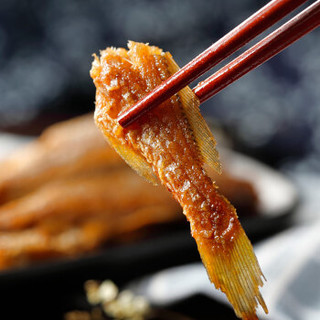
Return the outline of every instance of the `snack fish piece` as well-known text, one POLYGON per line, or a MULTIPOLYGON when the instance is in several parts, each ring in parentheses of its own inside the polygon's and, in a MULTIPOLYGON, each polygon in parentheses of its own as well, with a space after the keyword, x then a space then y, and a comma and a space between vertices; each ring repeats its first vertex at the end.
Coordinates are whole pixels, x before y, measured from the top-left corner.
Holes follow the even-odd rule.
POLYGON ((0 270, 16 267, 20 267, 28 265, 32 262, 50 260, 61 257, 76 257, 82 254, 93 251, 109 240, 116 240, 122 235, 129 235, 139 230, 148 225, 165 223, 176 219, 176 215, 171 211, 166 209, 162 206, 153 206, 138 208, 126 214, 114 214, 112 218, 109 214, 102 213, 83 217, 75 223, 68 223, 55 219, 42 221, 30 228, 16 231, 0 231, 0 270))
POLYGON ((239 222, 235 209, 219 191, 204 169, 204 162, 220 171, 220 165, 214 139, 199 111, 199 102, 188 87, 140 118, 136 123, 125 129, 121 127, 117 121, 118 115, 132 105, 176 71, 177 66, 169 53, 165 53, 159 48, 140 43, 128 42, 129 50, 109 48, 101 52, 100 59, 96 55, 90 72, 96 87, 96 98, 95 121, 109 142, 132 167, 151 182, 157 183, 157 178, 163 183, 181 205, 190 225, 192 235, 196 241, 200 255, 210 278, 216 288, 223 291, 233 306, 237 316, 247 320, 257 319, 256 310, 259 303, 267 313, 267 309, 258 287, 263 285, 263 276, 249 240, 239 222))
POLYGON ((33 226, 40 222, 49 219, 54 219, 61 222, 70 223, 74 222, 83 217, 93 217, 98 214, 102 213, 108 218, 130 213, 136 210, 145 208, 146 210, 157 207, 168 214, 163 216, 172 216, 172 220, 179 212, 178 204, 172 199, 165 188, 160 188, 152 187, 143 179, 135 174, 129 167, 112 172, 99 172, 94 175, 83 177, 76 177, 49 183, 29 194, 0 206, 0 231, 22 230, 33 226))

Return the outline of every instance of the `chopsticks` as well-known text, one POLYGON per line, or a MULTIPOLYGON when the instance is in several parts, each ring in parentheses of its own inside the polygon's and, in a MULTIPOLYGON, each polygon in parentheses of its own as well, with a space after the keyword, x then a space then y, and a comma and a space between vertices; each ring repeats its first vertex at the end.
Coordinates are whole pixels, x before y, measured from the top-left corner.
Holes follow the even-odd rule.
POLYGON ((230 84, 269 59, 315 28, 320 25, 320 0, 319 0, 305 10, 252 47, 228 64, 215 73, 210 77, 197 85, 194 89, 194 93, 200 100, 200 102, 204 102, 230 84))
MULTIPOLYGON (((118 117, 118 121, 124 128, 131 124, 143 114, 164 101, 240 48, 255 37, 306 1, 307 0, 273 0, 199 55, 176 73, 169 78, 148 94, 130 109, 123 113, 118 117)), ((260 65, 275 55, 300 38, 320 25, 320 0, 317 1, 265 38, 252 47, 207 79, 194 88, 194 92, 202 103, 224 88, 251 70, 260 65)))

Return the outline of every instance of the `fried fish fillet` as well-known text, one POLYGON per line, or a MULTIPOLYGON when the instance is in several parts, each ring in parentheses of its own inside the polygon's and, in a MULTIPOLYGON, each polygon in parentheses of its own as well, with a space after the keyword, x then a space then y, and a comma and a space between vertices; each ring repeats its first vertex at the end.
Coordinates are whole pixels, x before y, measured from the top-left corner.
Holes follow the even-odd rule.
POLYGON ((108 48, 100 53, 100 59, 96 55, 90 72, 96 87, 96 102, 95 117, 96 123, 109 142, 124 159, 145 178, 154 183, 159 179, 167 188, 181 205, 186 216, 190 223, 192 234, 196 241, 200 255, 210 278, 217 288, 223 291, 233 306, 237 316, 250 320, 257 319, 256 309, 259 302, 267 313, 267 308, 258 288, 263 284, 263 276, 249 240, 239 222, 235 209, 219 191, 204 169, 205 162, 219 170, 219 162, 214 139, 199 112, 199 102, 188 87, 139 119, 136 123, 125 129, 120 126, 117 119, 120 113, 127 109, 178 69, 170 54, 158 48, 139 43, 129 42, 129 51, 122 49, 108 48))
POLYGON ((102 213, 108 218, 115 216, 119 216, 142 208, 159 207, 166 214, 174 216, 179 211, 179 207, 164 187, 160 189, 149 185, 145 180, 138 176, 129 168, 122 168, 124 169, 111 172, 99 172, 98 174, 80 178, 76 177, 47 184, 30 194, 0 206, 0 230, 21 230, 35 225, 47 219, 53 219, 70 223, 74 222, 83 217, 94 216, 102 213))
POLYGON ((103 170, 117 166, 122 166, 123 162, 117 154, 110 148, 106 147, 106 144, 100 132, 95 127, 92 114, 88 114, 74 119, 59 123, 48 128, 37 140, 16 152, 9 158, 1 162, 0 169, 0 204, 21 196, 35 189, 46 182, 65 178, 69 176, 82 175, 88 174, 94 171, 103 170))
POLYGON ((115 239, 123 235, 127 235, 144 227, 156 224, 166 223, 177 219, 177 213, 157 204, 146 207, 138 208, 129 212, 120 215, 116 214, 112 216, 103 214, 97 214, 93 216, 86 216, 73 223, 67 223, 55 220, 41 222, 37 225, 23 230, 15 231, 0 231, 0 270, 17 267, 23 267, 32 263, 61 258, 70 257, 77 257, 82 254, 94 251, 111 239, 115 239))

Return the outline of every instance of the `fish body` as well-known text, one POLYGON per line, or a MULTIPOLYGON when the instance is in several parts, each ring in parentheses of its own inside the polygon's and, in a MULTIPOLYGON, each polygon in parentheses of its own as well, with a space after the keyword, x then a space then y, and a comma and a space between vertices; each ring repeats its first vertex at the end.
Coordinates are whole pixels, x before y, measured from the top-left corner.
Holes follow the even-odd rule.
POLYGON ((12 200, 22 197, 45 184, 71 177, 89 175, 99 171, 103 171, 123 166, 123 161, 106 143, 101 134, 94 124, 93 119, 93 113, 55 124, 46 129, 39 138, 33 141, 14 153, 9 157, 0 162, 0 203, 1 205, 12 200))
POLYGON ((211 165, 218 171, 220 170, 214 139, 199 112, 199 102, 188 87, 143 116, 128 128, 122 128, 117 121, 117 117, 176 71, 177 67, 169 53, 165 53, 159 48, 129 41, 129 50, 109 48, 101 52, 100 59, 96 55, 90 72, 96 87, 96 99, 95 120, 97 125, 111 144, 128 163, 145 178, 154 183, 160 180, 180 204, 186 217, 190 223, 191 232, 196 241, 200 255, 210 278, 217 288, 225 292, 237 315, 245 319, 257 319, 255 310, 259 302, 267 312, 267 310, 259 290, 263 276, 251 245, 238 220, 235 209, 219 191, 204 169, 204 163, 211 165))
POLYGON ((110 172, 100 172, 96 175, 85 177, 80 177, 49 183, 29 194, 0 206, 0 270, 11 268, 26 266, 37 262, 72 256, 78 257, 85 253, 94 251, 110 241, 114 241, 135 238, 140 230, 147 226, 158 225, 178 220, 180 217, 178 204, 171 198, 167 190, 151 186, 145 180, 138 176, 129 168, 123 168, 110 172))
POLYGON ((177 216, 179 209, 174 200, 170 198, 170 194, 163 188, 160 189, 149 185, 145 180, 138 176, 129 168, 124 168, 111 172, 98 172, 97 174, 84 177, 76 177, 49 183, 29 194, 0 206, 0 231, 7 231, 22 230, 26 228, 32 227, 40 222, 48 220, 58 220, 61 224, 74 223, 81 219, 88 217, 93 217, 102 213, 106 219, 121 215, 130 214, 136 210, 157 208, 168 213, 167 218, 177 216))

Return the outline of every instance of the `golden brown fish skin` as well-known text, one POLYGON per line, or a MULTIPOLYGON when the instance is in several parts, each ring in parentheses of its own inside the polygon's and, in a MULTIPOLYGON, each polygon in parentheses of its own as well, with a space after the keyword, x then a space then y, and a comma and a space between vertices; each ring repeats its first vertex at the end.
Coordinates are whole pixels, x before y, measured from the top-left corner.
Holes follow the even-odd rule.
POLYGON ((190 222, 192 234, 196 240, 200 254, 208 272, 211 281, 215 283, 216 287, 224 291, 232 304, 238 316, 249 320, 257 319, 255 312, 257 301, 267 310, 258 288, 262 283, 262 274, 252 249, 251 245, 238 221, 235 209, 219 192, 203 168, 203 162, 193 134, 177 95, 173 97, 142 117, 128 129, 121 128, 116 119, 119 114, 131 106, 170 75, 168 63, 171 56, 157 48, 130 42, 128 52, 122 50, 109 48, 102 52, 99 60, 96 56, 91 71, 91 75, 97 88, 95 118, 97 125, 116 149, 120 146, 139 154, 152 168, 154 173, 175 197, 183 208, 184 213, 190 222))
POLYGON ((168 192, 164 189, 159 189, 149 184, 140 177, 135 174, 130 168, 125 168, 112 172, 104 172, 86 177, 68 179, 48 184, 25 196, 0 206, 0 230, 16 230, 26 228, 34 225, 46 219, 53 219, 70 223, 86 216, 94 216, 103 212, 108 217, 130 212, 138 209, 158 206, 164 211, 170 212, 173 216, 179 212, 179 207, 168 192))
POLYGON ((172 97, 169 102, 164 103, 154 111, 149 113, 128 130, 123 129, 117 124, 116 119, 120 112, 126 109, 170 75, 166 63, 166 56, 156 49, 151 48, 151 55, 148 48, 136 46, 131 53, 134 57, 129 56, 140 67, 134 68, 128 59, 128 54, 121 51, 114 52, 107 49, 106 55, 102 54, 100 72, 94 68, 92 73, 97 87, 95 117, 98 124, 105 134, 110 135, 137 151, 151 164, 155 173, 183 207, 184 212, 190 222, 193 236, 202 241, 206 239, 215 239, 211 246, 232 242, 233 236, 239 225, 234 209, 218 191, 202 167, 202 160, 179 101, 178 97, 172 97), (117 84, 110 91, 111 81, 117 84), (124 54, 118 57, 117 53, 124 54), (140 76, 146 74, 145 78, 140 76), (152 55, 153 51, 157 55, 152 55))
POLYGON ((111 239, 117 241, 125 235, 130 236, 139 230, 146 226, 157 224, 166 223, 177 219, 177 214, 160 205, 155 204, 153 205, 140 208, 131 211, 125 214, 112 216, 102 213, 91 216, 86 216, 76 222, 68 223, 56 219, 39 221, 37 225, 27 229, 16 231, 0 231, 0 270, 17 267, 22 267, 37 262, 68 257, 77 257, 82 254, 93 251, 101 246, 111 239))
POLYGON ((112 149, 108 147, 101 134, 94 125, 93 114, 89 114, 53 125, 44 131, 42 135, 36 140, 27 145, 13 154, 8 158, 2 161, 0 167, 0 204, 17 198, 25 194, 50 181, 62 179, 73 176, 90 174, 97 171, 120 166, 123 166, 123 161, 112 149))
POLYGON ((110 231, 111 223, 107 224, 104 217, 93 217, 95 218, 86 219, 77 224, 69 225, 61 225, 55 228, 54 233, 40 225, 35 227, 16 232, 0 232, 0 270, 15 267, 22 267, 30 264, 31 262, 42 261, 64 257, 73 257, 91 251, 96 248, 113 235, 110 231))

